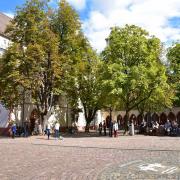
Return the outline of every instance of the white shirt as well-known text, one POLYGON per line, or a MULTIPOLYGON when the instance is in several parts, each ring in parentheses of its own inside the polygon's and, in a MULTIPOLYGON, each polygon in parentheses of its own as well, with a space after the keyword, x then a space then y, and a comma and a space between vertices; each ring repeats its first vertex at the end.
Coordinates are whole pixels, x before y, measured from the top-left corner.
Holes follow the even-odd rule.
POLYGON ((59 130, 60 125, 61 124, 57 123, 55 125, 55 130, 59 130))
POLYGON ((48 128, 50 131, 51 127, 49 123, 47 126, 47 130, 48 128))
POLYGON ((159 124, 157 122, 153 124, 152 127, 155 128, 159 128, 159 124))
POLYGON ((117 131, 118 129, 118 123, 116 123, 118 122, 114 123, 114 130, 117 131))

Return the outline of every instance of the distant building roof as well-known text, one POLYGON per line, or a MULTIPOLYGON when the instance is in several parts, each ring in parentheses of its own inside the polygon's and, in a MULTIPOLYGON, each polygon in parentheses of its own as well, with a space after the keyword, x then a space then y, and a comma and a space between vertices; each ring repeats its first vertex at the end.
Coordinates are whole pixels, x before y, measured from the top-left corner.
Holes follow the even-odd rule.
POLYGON ((7 26, 12 19, 13 18, 11 18, 8 16, 0 12, 0 34, 4 35, 4 33, 6 29, 7 26))

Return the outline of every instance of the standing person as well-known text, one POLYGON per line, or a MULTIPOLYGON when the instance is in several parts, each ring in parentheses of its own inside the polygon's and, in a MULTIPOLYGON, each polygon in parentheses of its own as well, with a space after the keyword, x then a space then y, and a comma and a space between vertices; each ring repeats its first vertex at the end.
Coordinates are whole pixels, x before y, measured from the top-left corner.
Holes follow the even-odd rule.
POLYGON ((28 134, 29 129, 28 122, 25 122, 24 127, 24 136, 27 137, 28 137, 28 136, 29 132, 28 134))
POLYGON ((17 130, 16 125, 14 122, 11 128, 12 134, 12 138, 15 138, 16 130, 17 130))
POLYGON ((99 125, 99 135, 102 135, 102 122, 100 122, 99 125))
POLYGON ((178 131, 178 125, 176 121, 174 119, 171 124, 172 128, 171 131, 171 135, 177 135, 178 131))
POLYGON ((164 126, 165 134, 170 135, 171 129, 172 129, 171 124, 168 118, 164 126))
POLYGON ((112 119, 109 124, 109 136, 112 137, 113 133, 113 124, 112 119))
POLYGON ((147 133, 146 132, 146 128, 147 124, 145 120, 144 121, 144 117, 140 125, 139 132, 141 134, 147 133))
POLYGON ((46 131, 48 138, 49 141, 51 127, 50 123, 48 122, 46 131))
POLYGON ((55 125, 55 138, 58 139, 59 135, 59 131, 60 125, 58 121, 57 121, 55 125))
POLYGON ((129 133, 132 137, 135 133, 134 130, 134 125, 133 120, 130 121, 129 129, 129 133))
POLYGON ((113 125, 114 133, 114 137, 117 137, 118 125, 117 121, 116 123, 115 121, 113 125))
POLYGON ((103 123, 104 136, 106 136, 106 124, 105 119, 103 123))

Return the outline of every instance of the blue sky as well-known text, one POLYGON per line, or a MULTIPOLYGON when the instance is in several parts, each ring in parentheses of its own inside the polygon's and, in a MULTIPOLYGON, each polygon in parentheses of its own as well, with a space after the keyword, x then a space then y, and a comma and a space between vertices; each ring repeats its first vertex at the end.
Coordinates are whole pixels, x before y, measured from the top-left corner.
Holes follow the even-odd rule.
POLYGON ((15 12, 16 6, 20 6, 21 5, 26 1, 22 0, 1 0, 0 3, 0 11, 3 12, 11 14, 15 12))
MULTIPOLYGON (((180 40, 180 0, 67 0, 78 12, 81 18, 83 30, 86 35, 94 48, 100 51, 105 47, 105 38, 109 35, 110 27, 115 26, 120 26, 122 27, 126 24, 134 24, 142 27, 148 31, 152 35, 154 35, 161 39, 161 41, 167 44, 175 41, 180 40)), ((0 0, 0 11, 7 14, 12 15, 14 14, 16 6, 22 5, 26 0, 0 0)), ((51 0, 50 4, 55 5, 58 0, 51 0)))

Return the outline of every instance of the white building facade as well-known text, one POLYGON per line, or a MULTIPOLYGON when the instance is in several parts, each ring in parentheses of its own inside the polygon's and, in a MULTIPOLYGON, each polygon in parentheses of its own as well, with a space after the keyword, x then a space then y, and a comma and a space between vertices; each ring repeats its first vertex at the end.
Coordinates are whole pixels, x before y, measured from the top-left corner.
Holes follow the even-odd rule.
POLYGON ((0 13, 0 56, 2 55, 5 50, 6 49, 7 49, 10 43, 10 42, 7 36, 5 36, 5 33, 4 33, 6 29, 7 26, 12 19, 4 14, 2 13, 0 13))
MULTIPOLYGON (((6 49, 7 49, 10 44, 10 40, 6 37, 4 33, 6 28, 9 23, 11 19, 11 18, 2 13, 0 13, 0 56, 2 56, 2 55, 6 49)), ((0 105, 0 128, 4 128, 8 126, 9 112, 1 103, 0 105)), ((13 118, 12 116, 11 118, 13 118)))

